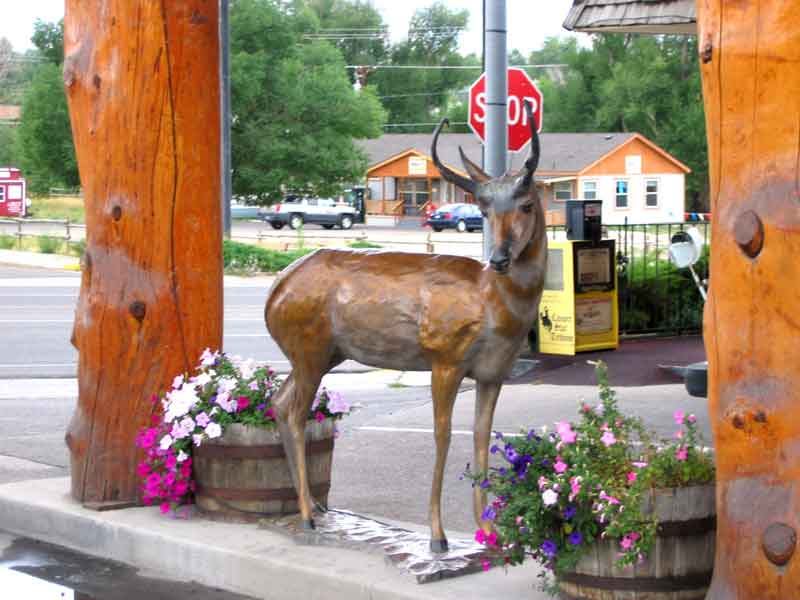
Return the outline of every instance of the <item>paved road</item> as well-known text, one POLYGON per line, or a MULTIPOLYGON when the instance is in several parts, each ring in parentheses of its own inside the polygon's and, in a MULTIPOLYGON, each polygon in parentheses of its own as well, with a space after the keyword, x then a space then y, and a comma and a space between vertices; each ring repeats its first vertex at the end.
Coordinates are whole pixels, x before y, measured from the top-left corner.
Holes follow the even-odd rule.
MULTIPOLYGON (((68 344, 77 279, 74 275, 3 267, 0 271, 0 305, 6 315, 0 322, 0 355, 6 379, 0 379, 0 482, 67 475, 69 460, 62 438, 76 402, 77 385, 74 376, 75 351, 68 344), (62 378, 40 379, 44 373, 62 378)), ((330 374, 324 384, 343 393, 362 408, 342 423, 334 461, 333 485, 330 500, 334 506, 407 522, 426 523, 433 450, 432 415, 428 374, 376 372, 330 374)), ((503 389, 495 420, 496 429, 514 433, 522 427, 538 427, 573 417, 580 400, 594 401, 597 392, 574 374, 584 360, 578 359, 570 364, 548 364, 503 389), (565 385, 554 373, 561 369, 570 374, 565 385)), ((452 531, 472 530, 470 484, 458 479, 466 464, 472 460, 472 423, 474 395, 467 384, 457 400, 453 422, 453 439, 445 479, 444 511, 446 526, 452 531)), ((264 290, 256 286, 226 289, 226 346, 229 350, 276 362, 278 352, 262 334, 261 311, 264 290)), ((697 413, 709 435, 704 401, 689 397, 680 383, 643 387, 621 387, 618 391, 621 405, 638 414, 665 436, 672 432, 672 412, 677 409, 697 413)), ((624 356, 643 367, 653 362, 645 349, 624 356)))

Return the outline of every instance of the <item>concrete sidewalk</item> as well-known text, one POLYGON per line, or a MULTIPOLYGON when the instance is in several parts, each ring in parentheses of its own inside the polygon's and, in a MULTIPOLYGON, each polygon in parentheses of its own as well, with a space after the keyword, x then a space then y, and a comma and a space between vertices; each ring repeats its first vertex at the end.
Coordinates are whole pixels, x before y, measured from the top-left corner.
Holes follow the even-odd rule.
POLYGON ((105 512, 88 511, 69 497, 69 479, 59 478, 0 485, 0 527, 13 533, 68 547, 74 550, 127 563, 165 578, 193 581, 263 599, 276 600, 316 599, 323 600, 411 600, 487 598, 543 600, 549 597, 536 589, 536 568, 533 564, 508 570, 498 569, 425 584, 417 584, 415 578, 387 563, 382 553, 324 546, 301 545, 283 535, 249 525, 222 523, 198 519, 183 520, 165 517, 155 508, 138 508, 105 512))

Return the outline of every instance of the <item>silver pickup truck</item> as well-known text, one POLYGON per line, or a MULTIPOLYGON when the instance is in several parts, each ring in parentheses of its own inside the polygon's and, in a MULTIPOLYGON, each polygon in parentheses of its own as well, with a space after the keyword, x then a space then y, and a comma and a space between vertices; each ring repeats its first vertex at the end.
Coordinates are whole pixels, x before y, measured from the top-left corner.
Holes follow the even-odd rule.
POLYGON ((263 219, 277 230, 288 224, 290 228, 296 229, 305 224, 318 224, 327 229, 332 229, 335 225, 345 229, 350 229, 355 221, 355 208, 345 203, 341 203, 329 198, 306 198, 290 197, 274 205, 263 215, 263 219))

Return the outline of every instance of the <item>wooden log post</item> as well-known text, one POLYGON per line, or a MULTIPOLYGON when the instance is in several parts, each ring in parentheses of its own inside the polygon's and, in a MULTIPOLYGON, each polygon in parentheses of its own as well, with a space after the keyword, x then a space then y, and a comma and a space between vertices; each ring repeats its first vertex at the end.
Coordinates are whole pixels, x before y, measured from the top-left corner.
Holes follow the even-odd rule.
POLYGON ((710 367, 709 405, 717 454, 717 534, 715 574, 708 598, 715 600, 800 598, 800 559, 795 548, 800 527, 800 195, 798 191, 800 141, 800 3, 775 0, 698 0, 699 48, 707 119, 713 219, 711 261, 711 287, 705 315, 705 341, 710 367))
POLYGON ((86 209, 87 243, 72 341, 79 351, 79 401, 65 437, 71 454, 72 496, 86 504, 101 508, 136 501, 137 491, 135 435, 154 411, 150 396, 169 386, 173 377, 195 365, 204 347, 220 348, 222 339, 222 294, 219 59, 218 0, 66 0, 64 75, 86 209))

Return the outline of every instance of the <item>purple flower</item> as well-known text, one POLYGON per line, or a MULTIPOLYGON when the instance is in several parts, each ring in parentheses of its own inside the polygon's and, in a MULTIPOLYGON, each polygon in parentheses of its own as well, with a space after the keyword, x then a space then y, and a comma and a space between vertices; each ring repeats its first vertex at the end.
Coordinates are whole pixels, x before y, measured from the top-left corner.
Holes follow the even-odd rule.
POLYGON ((264 411, 266 407, 266 405, 265 403, 261 403, 256 406, 256 410, 260 412, 264 411))
POLYGON ((488 489, 489 485, 490 485, 488 479, 485 479, 481 481, 480 486, 481 489, 488 489))
POLYGON ((573 532, 573 533, 569 535, 568 539, 569 543, 576 546, 581 544, 583 540, 582 541, 582 536, 580 532, 576 531, 573 532))
POLYGON ((499 451, 499 447, 496 445, 492 445, 490 448, 490 452, 491 454, 495 454, 499 451))
POLYGON ((563 515, 564 520, 569 520, 574 517, 577 512, 577 509, 573 506, 569 506, 564 510, 563 515))
POLYGON ((484 510, 482 514, 482 519, 485 520, 490 521, 495 519, 497 515, 496 511, 492 506, 487 506, 484 510))
POLYGON ((503 435, 501 432, 497 431, 494 432, 496 440, 500 440, 503 439, 503 435))
POLYGON ((505 448, 505 457, 509 462, 514 463, 519 455, 511 444, 507 444, 505 448))
POLYGON ((551 462, 549 459, 546 458, 541 461, 541 466, 543 467, 547 467, 549 466, 551 462))
POLYGON ((541 551, 549 558, 554 558, 557 553, 558 548, 556 543, 551 540, 545 540, 540 547, 541 551))

